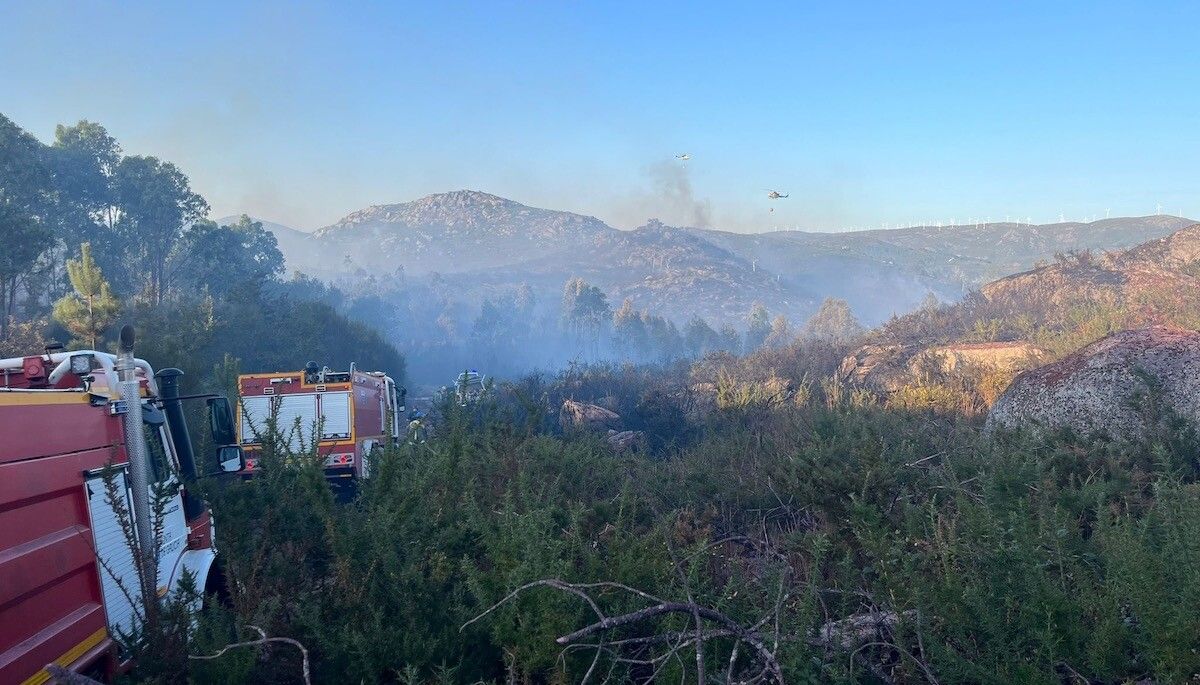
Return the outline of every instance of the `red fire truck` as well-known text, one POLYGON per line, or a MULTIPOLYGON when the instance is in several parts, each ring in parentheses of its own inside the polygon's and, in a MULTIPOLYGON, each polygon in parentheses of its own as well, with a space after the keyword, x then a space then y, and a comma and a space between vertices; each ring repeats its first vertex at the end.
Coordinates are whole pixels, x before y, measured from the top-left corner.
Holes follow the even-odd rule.
POLYGON ((249 475, 260 469, 261 442, 269 417, 274 413, 277 428, 293 451, 309 450, 316 443, 318 453, 325 456, 326 475, 333 484, 347 484, 370 475, 372 456, 376 449, 397 443, 403 436, 405 391, 383 372, 357 371, 352 363, 350 371, 334 371, 310 361, 302 371, 239 375, 238 439, 246 455, 246 470, 249 475))
MULTIPOLYGON (((179 393, 179 369, 167 369, 156 375, 148 363, 132 356, 132 331, 124 332, 121 356, 94 351, 57 352, 0 360, 0 585, 0 683, 38 684, 48 680, 47 665, 109 677, 128 663, 129 651, 122 642, 139 619, 144 586, 163 598, 175 591, 185 568, 195 575, 197 587, 205 587, 215 556, 213 523, 205 504, 186 490, 198 474, 179 393), (149 556, 142 545, 153 538, 149 497, 159 487, 171 497, 164 511, 157 578, 151 565, 142 584, 136 566, 149 556), (124 524, 135 532, 135 546, 131 549, 111 493, 135 521, 124 524)), ((221 470, 240 471, 242 456, 234 441, 233 420, 227 400, 214 398, 210 402, 214 443, 220 445, 221 470)))

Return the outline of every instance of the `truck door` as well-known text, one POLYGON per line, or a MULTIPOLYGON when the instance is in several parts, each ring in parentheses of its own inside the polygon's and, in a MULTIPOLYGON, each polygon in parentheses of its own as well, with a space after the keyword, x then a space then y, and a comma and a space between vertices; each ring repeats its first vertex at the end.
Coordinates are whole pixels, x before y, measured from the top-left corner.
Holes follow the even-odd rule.
MULTIPOLYGON (((115 639, 131 634, 135 626, 135 604, 141 604, 141 592, 132 551, 126 538, 118 511, 122 510, 127 518, 132 510, 132 503, 128 490, 128 470, 124 467, 116 470, 110 477, 114 487, 111 496, 101 473, 92 473, 87 476, 85 484, 101 584, 106 616, 110 631, 115 639)), ((131 521, 127 523, 131 535, 134 529, 131 521)))
POLYGON ((176 462, 168 456, 167 447, 170 443, 163 424, 155 425, 144 423, 148 457, 151 465, 152 482, 150 486, 150 501, 153 507, 157 491, 163 499, 162 521, 162 538, 160 542, 158 575, 156 585, 159 596, 165 595, 178 579, 180 559, 185 551, 188 529, 182 501, 181 484, 173 467, 176 462))
MULTIPOLYGON (((142 593, 127 531, 139 546, 144 542, 136 539, 136 528, 132 519, 133 505, 129 490, 128 465, 121 465, 111 475, 112 488, 108 486, 103 471, 86 474, 85 484, 107 620, 113 636, 119 641, 131 634, 141 614, 142 593)), ((186 548, 187 528, 179 482, 172 469, 160 412, 149 408, 144 412, 148 420, 143 425, 151 476, 149 499, 152 507, 156 497, 161 496, 163 501, 159 562, 155 587, 159 596, 164 596, 178 579, 179 563, 186 548)))

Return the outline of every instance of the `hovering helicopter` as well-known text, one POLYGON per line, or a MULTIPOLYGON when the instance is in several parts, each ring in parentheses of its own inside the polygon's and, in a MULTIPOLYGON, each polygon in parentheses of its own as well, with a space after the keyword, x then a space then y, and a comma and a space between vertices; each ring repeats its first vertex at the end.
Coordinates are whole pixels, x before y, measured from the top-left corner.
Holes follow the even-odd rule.
POLYGON ((676 158, 682 161, 687 161, 691 159, 691 155, 687 153, 682 154, 676 155, 676 158))
POLYGON ((789 194, 782 194, 775 190, 768 190, 768 198, 773 200, 776 199, 785 199, 789 197, 789 194))

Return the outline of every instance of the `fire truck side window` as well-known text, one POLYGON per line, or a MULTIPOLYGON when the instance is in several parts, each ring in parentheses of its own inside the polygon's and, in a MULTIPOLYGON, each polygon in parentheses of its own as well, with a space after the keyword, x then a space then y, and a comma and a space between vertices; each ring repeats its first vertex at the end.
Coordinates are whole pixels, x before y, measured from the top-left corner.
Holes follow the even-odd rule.
POLYGON ((143 430, 146 442, 148 455, 154 481, 159 483, 167 481, 171 475, 171 471, 164 444, 163 432, 160 426, 143 424, 143 430))

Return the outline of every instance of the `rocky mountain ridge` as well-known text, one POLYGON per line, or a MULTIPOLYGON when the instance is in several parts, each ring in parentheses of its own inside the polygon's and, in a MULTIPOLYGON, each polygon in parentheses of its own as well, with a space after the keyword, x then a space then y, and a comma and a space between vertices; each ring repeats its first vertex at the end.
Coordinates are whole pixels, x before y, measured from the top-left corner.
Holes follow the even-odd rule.
POLYGON ((846 299, 863 322, 872 325, 915 308, 929 292, 949 302, 988 280, 1026 269, 1063 251, 1125 248, 1183 227, 1187 220, 1163 216, 1110 219, 1089 224, 991 224, 942 228, 928 227, 847 233, 780 232, 743 234, 708 229, 670 227, 653 220, 631 232, 615 229, 595 217, 528 206, 487 193, 465 190, 427 196, 411 202, 371 206, 307 235, 272 224, 290 269, 323 278, 392 273, 402 268, 409 277, 432 273, 452 274, 465 302, 527 282, 544 302, 558 299, 564 281, 578 275, 604 288, 615 306, 624 298, 681 322, 693 315, 739 326, 752 303, 759 302, 799 323, 808 317, 825 296, 846 299))

